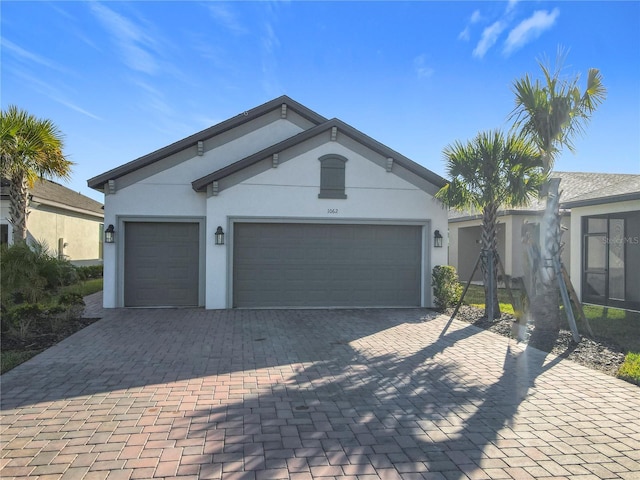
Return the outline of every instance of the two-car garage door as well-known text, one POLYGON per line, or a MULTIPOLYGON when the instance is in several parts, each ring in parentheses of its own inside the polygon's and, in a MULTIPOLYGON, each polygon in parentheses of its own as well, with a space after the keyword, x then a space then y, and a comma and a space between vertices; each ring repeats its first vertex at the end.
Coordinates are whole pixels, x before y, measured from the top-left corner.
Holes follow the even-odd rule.
MULTIPOLYGON (((236 223, 233 228, 232 289, 232 307, 333 307, 420 306, 422 269, 422 227, 409 225, 331 224, 297 223, 236 223)), ((199 306, 201 251, 200 224, 185 222, 126 222, 124 245, 124 305, 130 307, 175 306, 199 306)), ((226 289, 226 284, 207 284, 207 288, 226 289)))
POLYGON ((394 225, 267 223, 235 223, 233 251, 233 307, 246 307, 397 306, 419 306, 421 302, 422 228, 418 226, 394 225))

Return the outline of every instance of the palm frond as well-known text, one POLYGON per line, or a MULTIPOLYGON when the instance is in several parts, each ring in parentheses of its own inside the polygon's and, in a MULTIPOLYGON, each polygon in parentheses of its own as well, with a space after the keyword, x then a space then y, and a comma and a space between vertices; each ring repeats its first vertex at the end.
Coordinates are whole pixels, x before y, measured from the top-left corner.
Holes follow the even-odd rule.
POLYGON ((541 151, 545 169, 551 171, 555 158, 563 146, 574 152, 574 138, 584 134, 586 125, 595 109, 607 96, 599 69, 589 69, 586 89, 581 93, 579 86, 579 75, 567 78, 561 77, 567 51, 559 47, 555 68, 547 61, 538 61, 544 81, 532 80, 528 74, 513 83, 512 90, 515 97, 515 108, 507 118, 514 123, 510 132, 518 132, 534 141, 541 151))
POLYGON ((447 206, 461 210, 472 208, 481 209, 490 204, 514 206, 522 205, 538 192, 544 170, 539 148, 530 139, 521 135, 511 134, 506 137, 498 130, 479 133, 473 140, 463 144, 458 141, 445 148, 444 153, 448 170, 451 180, 436 196, 447 206))

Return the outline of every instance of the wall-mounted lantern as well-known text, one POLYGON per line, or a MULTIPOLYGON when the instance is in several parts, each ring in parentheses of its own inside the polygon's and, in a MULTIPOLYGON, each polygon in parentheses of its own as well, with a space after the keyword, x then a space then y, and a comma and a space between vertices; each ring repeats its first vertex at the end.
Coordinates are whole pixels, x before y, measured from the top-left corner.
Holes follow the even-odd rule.
POLYGON ((221 226, 218 226, 216 231, 215 234, 215 245, 224 245, 224 235, 225 235, 221 226))
POLYGON ((434 247, 439 248, 441 248, 443 244, 443 237, 440 233, 439 230, 435 230, 434 233, 434 247))
POLYGON ((114 243, 115 239, 115 234, 114 225, 110 224, 104 232, 104 242, 107 243, 114 243))

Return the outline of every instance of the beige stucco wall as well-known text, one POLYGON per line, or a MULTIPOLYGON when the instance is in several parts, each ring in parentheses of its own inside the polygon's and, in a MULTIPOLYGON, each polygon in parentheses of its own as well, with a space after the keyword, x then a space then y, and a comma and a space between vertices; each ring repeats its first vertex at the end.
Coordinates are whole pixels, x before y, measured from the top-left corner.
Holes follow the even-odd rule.
POLYGON ((35 208, 31 208, 27 224, 28 238, 46 242, 51 254, 60 254, 58 250, 60 238, 65 245, 62 252, 69 261, 86 264, 99 263, 101 246, 100 227, 103 221, 101 217, 73 212, 41 204, 35 208))
MULTIPOLYGON (((522 239, 522 229, 525 223, 539 223, 540 217, 536 215, 507 215, 499 217, 498 238, 498 250, 507 275, 513 277, 520 277, 524 276, 525 260, 522 239)), ((471 273, 480 251, 480 245, 475 242, 480 239, 482 223, 480 219, 474 219, 461 222, 449 222, 449 264, 454 266, 458 272, 461 280, 466 281, 471 273)), ((569 215, 563 215, 561 219, 562 226, 566 228, 563 234, 564 249, 562 255, 562 260, 568 270, 569 268, 571 245, 571 223, 569 215)), ((480 280, 481 276, 477 273, 473 280, 480 280)))
MULTIPOLYGON (((455 267, 462 282, 468 281, 478 258, 482 246, 479 242, 481 238, 481 220, 470 220, 472 221, 458 222, 449 224, 449 264, 455 267)), ((511 275, 510 271, 507 267, 507 262, 508 256, 506 250, 507 240, 507 224, 501 220, 498 226, 498 252, 505 268, 507 275, 511 275)), ((483 278, 479 267, 473 277, 473 281, 481 281, 483 278)))

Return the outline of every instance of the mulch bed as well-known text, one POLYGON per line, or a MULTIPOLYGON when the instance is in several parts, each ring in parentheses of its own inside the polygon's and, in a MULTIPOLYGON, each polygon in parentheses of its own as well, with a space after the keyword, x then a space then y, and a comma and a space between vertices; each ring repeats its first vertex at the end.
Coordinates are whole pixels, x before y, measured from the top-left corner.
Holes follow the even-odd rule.
POLYGON ((96 318, 78 318, 65 321, 55 332, 50 331, 37 330, 33 332, 26 338, 22 339, 7 332, 3 332, 0 342, 0 349, 3 351, 15 350, 16 351, 35 351, 44 350, 58 343, 74 333, 99 320, 96 318))
MULTIPOLYGON (((529 326, 525 337, 529 338, 529 345, 573 361, 589 368, 600 371, 615 377, 620 365, 624 362, 625 356, 621 347, 605 340, 596 338, 589 338, 580 332, 582 337, 579 343, 574 342, 570 331, 561 329, 555 339, 546 339, 536 343, 531 341, 532 337, 533 326, 529 326), (542 344, 553 345, 551 349, 542 344)), ((489 321, 482 310, 474 307, 462 305, 455 318, 472 324, 486 330, 515 339, 514 330, 515 317, 503 313, 499 319, 489 321)), ((453 312, 453 308, 444 313, 450 316, 453 312)))

